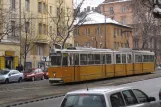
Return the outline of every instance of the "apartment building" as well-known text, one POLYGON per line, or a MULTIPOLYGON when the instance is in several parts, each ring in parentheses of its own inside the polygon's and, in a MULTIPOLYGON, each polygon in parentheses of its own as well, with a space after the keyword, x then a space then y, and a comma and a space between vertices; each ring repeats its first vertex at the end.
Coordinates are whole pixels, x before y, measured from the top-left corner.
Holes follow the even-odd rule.
MULTIPOLYGON (((106 0, 100 4, 97 8, 101 14, 107 15, 106 16, 116 20, 117 21, 123 24, 129 25, 132 26, 133 30, 132 37, 133 35, 132 41, 133 39, 133 49, 142 49, 147 50, 154 51, 156 55, 156 59, 159 65, 161 61, 160 55, 161 57, 160 38, 160 31, 159 33, 155 35, 156 34, 152 31, 155 31, 155 29, 153 30, 148 30, 149 33, 145 34, 142 32, 146 32, 142 30, 148 28, 139 22, 137 22, 137 19, 134 14, 135 9, 134 11, 131 6, 132 0, 106 0), (150 36, 149 37, 148 35, 152 35, 150 36), (146 37, 146 34, 148 36, 146 37)), ((147 21, 143 22, 146 23, 146 22, 147 21)), ((156 28, 159 29, 161 28, 156 28)), ((151 17, 150 15, 149 17, 151 17)), ((153 26, 155 27, 157 26, 153 26)))
MULTIPOLYGON (((60 0, 1 0, 2 4, 3 10, 8 12, 10 14, 6 15, 8 20, 8 24, 12 30, 9 34, 4 36, 3 39, 4 41, 8 41, 16 43, 16 45, 12 45, 12 48, 15 49, 14 46, 19 46, 19 50, 14 50, 15 55, 17 59, 16 65, 15 66, 11 65, 12 68, 16 68, 15 67, 19 62, 24 63, 25 55, 26 57, 26 66, 27 68, 31 68, 42 67, 42 66, 46 67, 49 63, 49 54, 51 45, 53 45, 53 40, 51 36, 54 36, 55 32, 56 26, 54 22, 54 18, 57 18, 58 12, 63 11, 67 11, 65 10, 69 8, 72 9, 72 0, 67 0, 63 1, 62 7, 59 7, 59 1, 62 1, 60 0)), ((2 63, 1 61, 0 63, 4 65, 4 66, 0 68, 5 68, 6 64, 4 64, 5 60, 5 57, 2 63)), ((70 38, 67 42, 74 44, 73 43, 73 38, 70 38)), ((12 63, 15 63, 14 59, 13 61, 12 59, 12 63)), ((3 29, 7 29, 5 28, 3 27, 3 29)), ((10 49, 7 50, 11 51, 10 49)))
POLYGON ((120 48, 132 48, 132 39, 131 33, 132 29, 130 26, 124 25, 116 21, 111 19, 112 18, 105 18, 105 16, 96 12, 93 12, 87 16, 87 19, 91 19, 89 20, 84 22, 84 24, 79 27, 79 28, 74 31, 74 34, 75 46, 84 47, 86 47, 91 48, 89 47, 98 48, 106 48, 110 49, 117 50, 120 48))
POLYGON ((129 5, 131 2, 131 0, 106 0, 98 6, 98 8, 99 12, 107 16, 108 17, 109 17, 123 24, 128 25, 134 24, 134 20, 133 20, 134 18, 132 10, 133 9, 129 7, 129 5))

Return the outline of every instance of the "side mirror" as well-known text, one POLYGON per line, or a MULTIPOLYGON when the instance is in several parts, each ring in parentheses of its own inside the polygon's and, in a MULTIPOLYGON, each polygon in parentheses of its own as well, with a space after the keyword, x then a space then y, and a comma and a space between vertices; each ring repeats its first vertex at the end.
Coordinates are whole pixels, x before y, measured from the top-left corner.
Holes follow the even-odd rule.
POLYGON ((11 76, 11 74, 7 74, 10 76, 11 76))
POLYGON ((156 98, 154 97, 149 97, 149 102, 154 101, 156 101, 156 98))

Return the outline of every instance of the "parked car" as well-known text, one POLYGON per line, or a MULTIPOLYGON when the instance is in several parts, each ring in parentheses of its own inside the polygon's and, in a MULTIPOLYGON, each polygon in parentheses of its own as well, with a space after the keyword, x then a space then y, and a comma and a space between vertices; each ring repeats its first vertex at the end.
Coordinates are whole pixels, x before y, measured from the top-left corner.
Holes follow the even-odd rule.
POLYGON ((14 70, 4 69, 5 70, 0 70, 0 81, 1 83, 5 83, 8 84, 10 82, 23 82, 21 81, 25 78, 24 77, 23 73, 19 72, 18 70, 14 70))
POLYGON ((48 79, 48 69, 46 67, 44 71, 43 69, 44 77, 46 79, 48 79))
POLYGON ((34 69, 30 69, 26 71, 24 71, 24 80, 30 80, 34 81, 39 79, 43 80, 44 78, 44 74, 40 68, 32 68, 34 69))
POLYGON ((150 97, 142 91, 139 89, 132 88, 128 87, 105 87, 101 88, 97 88, 80 90, 67 93, 64 98, 60 106, 61 107, 160 107, 160 105, 159 101, 155 101, 157 100, 153 97, 150 97))

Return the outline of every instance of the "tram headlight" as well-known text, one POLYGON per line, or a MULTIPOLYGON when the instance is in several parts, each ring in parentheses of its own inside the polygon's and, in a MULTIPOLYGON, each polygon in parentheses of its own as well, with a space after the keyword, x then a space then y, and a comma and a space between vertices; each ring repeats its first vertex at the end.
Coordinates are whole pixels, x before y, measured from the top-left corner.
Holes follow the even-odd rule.
POLYGON ((56 77, 56 73, 53 73, 53 76, 56 77))

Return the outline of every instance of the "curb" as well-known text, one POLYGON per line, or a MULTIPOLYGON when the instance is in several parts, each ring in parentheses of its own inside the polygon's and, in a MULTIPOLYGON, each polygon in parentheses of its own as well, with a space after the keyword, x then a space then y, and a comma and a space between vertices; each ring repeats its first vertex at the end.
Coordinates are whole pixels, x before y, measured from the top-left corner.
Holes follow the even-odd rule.
POLYGON ((43 101, 51 99, 65 96, 64 94, 60 95, 59 95, 47 97, 37 99, 33 100, 35 99, 27 101, 22 101, 20 102, 7 105, 3 105, 3 107, 15 107, 16 106, 28 104, 36 102, 43 101))

